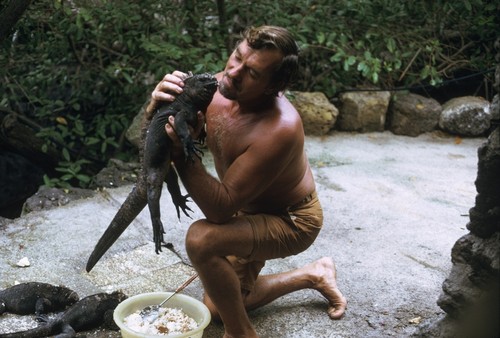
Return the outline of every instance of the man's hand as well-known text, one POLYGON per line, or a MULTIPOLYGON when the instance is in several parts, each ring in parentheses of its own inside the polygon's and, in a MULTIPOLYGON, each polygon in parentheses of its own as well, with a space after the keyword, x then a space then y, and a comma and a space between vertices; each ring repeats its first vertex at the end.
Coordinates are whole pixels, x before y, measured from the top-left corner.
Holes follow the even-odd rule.
POLYGON ((180 71, 175 71, 170 74, 166 74, 163 79, 159 82, 153 91, 151 95, 151 100, 146 110, 147 118, 151 119, 153 115, 155 110, 160 106, 162 102, 171 102, 175 100, 176 96, 182 92, 182 88, 184 85, 183 80, 189 75, 180 71))
MULTIPOLYGON (((174 116, 170 116, 168 122, 165 126, 166 131, 168 135, 173 142, 172 153, 171 151, 172 160, 184 159, 184 146, 177 135, 175 131, 175 120, 174 116)), ((205 123, 205 118, 203 112, 198 112, 197 115, 198 119, 197 123, 196 128, 189 127, 190 133, 193 140, 198 140, 203 130, 205 123)))

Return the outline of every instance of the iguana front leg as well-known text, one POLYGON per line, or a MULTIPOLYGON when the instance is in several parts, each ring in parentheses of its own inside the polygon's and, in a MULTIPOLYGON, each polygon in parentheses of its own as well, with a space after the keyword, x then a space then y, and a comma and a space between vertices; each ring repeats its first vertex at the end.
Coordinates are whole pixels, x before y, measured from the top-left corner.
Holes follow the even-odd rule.
POLYGON ((46 298, 42 297, 42 298, 37 299, 35 306, 35 320, 39 322, 46 322, 48 318, 46 308, 51 306, 51 301, 46 298))
MULTIPOLYGON (((186 110, 179 110, 175 116, 175 131, 183 145, 184 151, 184 155, 188 158, 193 161, 193 154, 199 158, 204 154, 195 144, 191 136, 189 128, 190 123, 197 123, 188 117, 193 117, 192 111, 186 110)), ((196 111, 193 116, 195 117, 197 116, 196 111)))

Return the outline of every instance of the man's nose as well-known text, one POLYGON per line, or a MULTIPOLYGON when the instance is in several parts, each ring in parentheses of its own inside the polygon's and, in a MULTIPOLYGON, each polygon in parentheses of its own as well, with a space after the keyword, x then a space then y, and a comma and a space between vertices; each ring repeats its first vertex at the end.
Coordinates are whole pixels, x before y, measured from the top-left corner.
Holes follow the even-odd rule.
POLYGON ((242 73, 243 67, 244 66, 241 65, 234 67, 229 70, 228 74, 230 78, 235 79, 239 79, 242 73))

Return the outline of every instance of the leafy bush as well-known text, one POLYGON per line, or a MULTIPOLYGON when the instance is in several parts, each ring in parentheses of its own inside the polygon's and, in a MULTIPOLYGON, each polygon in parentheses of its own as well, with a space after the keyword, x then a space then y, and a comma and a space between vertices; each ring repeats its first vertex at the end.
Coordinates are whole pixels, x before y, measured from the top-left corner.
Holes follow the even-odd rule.
POLYGON ((184 33, 183 20, 175 21, 169 18, 178 17, 179 9, 156 1, 137 2, 83 2, 76 5, 61 1, 48 2, 34 2, 25 16, 18 24, 11 40, 3 41, 0 59, 1 74, 5 82, 0 91, 2 106, 26 115, 43 127, 37 134, 47 141, 47 147, 59 147, 61 154, 61 160, 56 170, 63 174, 59 177, 46 180, 46 184, 65 186, 71 184, 88 185, 90 178, 112 157, 130 158, 135 155, 134 149, 125 142, 124 134, 130 122, 146 99, 156 83, 163 75, 176 69, 213 71, 221 69, 226 52, 202 37, 210 33, 206 29, 196 33, 199 40, 205 43, 193 43, 194 35, 184 33))
POLYGON ((57 147, 61 154, 58 170, 62 175, 46 180, 47 184, 87 186, 92 176, 112 157, 130 159, 136 152, 125 140, 124 134, 130 122, 159 80, 174 69, 215 72, 221 70, 242 29, 250 25, 272 24, 287 27, 295 34, 302 50, 301 77, 293 88, 298 90, 321 91, 331 98, 340 90, 368 84, 386 88, 409 86, 420 83, 437 85, 457 70, 483 71, 493 67, 493 40, 497 34, 499 5, 483 0, 413 2, 393 0, 282 0, 269 2, 245 1, 163 1, 55 0, 33 2, 24 17, 19 21, 11 38, 1 42, 0 67, 0 107, 18 112, 42 126, 39 136, 45 139, 48 147, 57 147))

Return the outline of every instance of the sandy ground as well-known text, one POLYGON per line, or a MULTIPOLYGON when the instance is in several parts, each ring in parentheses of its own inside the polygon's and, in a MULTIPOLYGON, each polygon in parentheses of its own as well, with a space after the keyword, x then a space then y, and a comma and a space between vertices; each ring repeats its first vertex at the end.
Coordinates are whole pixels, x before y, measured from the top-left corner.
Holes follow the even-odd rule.
MULTIPOLYGON (((334 322, 326 316, 327 303, 320 294, 312 290, 304 290, 286 296, 250 314, 253 323, 261 337, 402 337, 411 335, 423 323, 439 318, 444 313, 436 304, 443 282, 451 269, 450 252, 457 239, 467 233, 468 211, 473 206, 476 193, 474 183, 477 173, 477 148, 484 142, 484 138, 462 139, 436 132, 413 138, 384 133, 338 133, 325 137, 307 137, 306 146, 317 184, 318 193, 325 211, 325 225, 317 240, 306 252, 284 259, 269 261, 263 273, 274 273, 295 268, 325 256, 333 257, 337 265, 339 286, 349 302, 345 318, 334 322)), ((19 282, 36 281, 67 285, 83 296, 97 292, 121 289, 129 295, 152 291, 172 291, 194 272, 179 257, 168 250, 159 255, 154 254, 149 214, 144 210, 90 273, 86 273, 84 268, 90 252, 132 187, 128 186, 98 193, 92 198, 72 202, 66 206, 32 213, 0 226, 0 290, 19 282), (30 267, 20 268, 15 264, 23 257, 29 258, 30 267)), ((167 233, 166 237, 184 257, 183 239, 190 220, 184 216, 178 221, 168 195, 164 192, 162 216, 167 233)), ((31 316, 0 315, 0 333, 16 330, 35 325, 31 316)), ((203 291, 197 279, 183 292, 200 300, 203 291)), ((213 323, 205 331, 204 337, 221 337, 223 332, 221 324, 213 323)), ((119 333, 103 330, 94 330, 86 337, 119 337, 119 333)), ((191 204, 195 212, 193 218, 203 217, 195 205, 191 204)), ((211 166, 209 156, 205 161, 211 166)))

